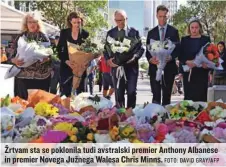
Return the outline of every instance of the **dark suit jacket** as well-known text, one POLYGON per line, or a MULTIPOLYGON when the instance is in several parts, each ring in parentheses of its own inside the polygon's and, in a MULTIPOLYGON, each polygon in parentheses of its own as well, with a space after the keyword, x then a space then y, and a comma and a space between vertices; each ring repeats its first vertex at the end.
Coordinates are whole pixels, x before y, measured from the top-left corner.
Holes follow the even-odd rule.
MULTIPOLYGON (((142 56, 144 52, 144 48, 142 47, 141 46, 139 50, 138 48, 136 55, 138 56, 135 57, 135 61, 131 63, 125 65, 124 67, 130 67, 138 69, 138 61, 142 56)), ((138 32, 135 28, 129 27, 128 28, 128 37, 140 39, 139 30, 138 32)), ((115 39, 118 37, 118 27, 116 27, 112 29, 107 32, 107 35, 106 40, 108 36, 109 36, 115 39)), ((105 50, 104 55, 104 56, 107 61, 110 57, 106 51, 105 50)))
POLYGON ((57 46, 57 50, 59 55, 59 59, 61 60, 61 64, 64 66, 66 65, 65 62, 65 61, 69 59, 68 53, 67 42, 67 41, 75 44, 81 45, 84 41, 87 37, 88 39, 89 34, 88 32, 82 29, 83 30, 79 33, 77 41, 76 39, 75 41, 72 37, 72 33, 71 35, 72 29, 70 28, 66 28, 68 29, 62 29, 60 33, 60 35, 59 42, 57 46))
MULTIPOLYGON (((167 25, 166 33, 165 34, 165 38, 169 38, 170 40, 176 44, 176 46, 174 50, 171 55, 172 56, 172 60, 169 62, 167 64, 164 71, 168 73, 171 72, 175 74, 178 73, 178 68, 177 68, 175 60, 178 56, 180 51, 179 48, 179 42, 180 42, 178 30, 175 28, 169 25, 167 25)), ((156 27, 149 31, 148 34, 146 43, 148 47, 149 43, 150 45, 150 39, 157 40, 159 41, 160 39, 159 33, 159 29, 157 25, 156 27)), ((157 66, 153 64, 150 63, 149 68, 149 73, 150 75, 155 76, 157 68, 157 66)), ((148 62, 152 57, 152 56, 148 50, 146 48, 146 55, 148 62)))

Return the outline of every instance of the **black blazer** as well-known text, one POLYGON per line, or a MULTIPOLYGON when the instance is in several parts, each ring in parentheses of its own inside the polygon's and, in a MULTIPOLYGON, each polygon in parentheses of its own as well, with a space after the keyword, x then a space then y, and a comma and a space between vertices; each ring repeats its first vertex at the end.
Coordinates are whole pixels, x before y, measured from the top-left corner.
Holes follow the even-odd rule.
MULTIPOLYGON (((185 36, 181 38, 180 54, 178 58, 179 58, 180 64, 180 72, 183 73, 182 65, 185 65, 187 60, 193 60, 198 52, 199 52, 201 48, 207 44, 209 42, 211 42, 209 37, 207 36, 202 35, 199 39, 196 39, 198 43, 198 45, 194 43, 192 38, 189 37, 191 36, 185 36)), ((209 71, 209 69, 206 69, 194 67, 193 70, 194 72, 192 73, 198 72, 203 73, 203 72, 205 73, 209 71)))
POLYGON ((88 39, 89 33, 83 29, 81 31, 78 35, 78 39, 76 40, 75 41, 72 37, 72 33, 71 35, 72 29, 70 28, 66 28, 68 29, 62 29, 60 33, 60 36, 59 41, 57 46, 57 50, 59 55, 59 59, 61 60, 61 65, 66 66, 67 66, 65 62, 65 61, 69 59, 67 44, 67 41, 75 44, 81 45, 84 41, 87 37, 88 39))
MULTIPOLYGON (((132 66, 136 65, 134 66, 138 68, 138 61, 142 56, 144 52, 145 49, 141 46, 140 49, 138 49, 136 54, 138 55, 135 57, 135 61, 131 63, 125 65, 125 67, 134 67, 132 66)), ((135 28, 129 27, 127 27, 128 35, 128 37, 140 39, 139 30, 138 32, 135 28)), ((108 36, 113 37, 111 38, 117 39, 118 35, 118 27, 114 27, 114 28, 110 30, 107 33, 107 35, 106 40, 108 36)), ((107 61, 110 57, 106 51, 104 51, 104 56, 107 61)))
MULTIPOLYGON (((170 40, 176 44, 176 46, 174 50, 171 55, 172 56, 172 60, 169 62, 167 64, 164 71, 171 72, 175 74, 178 73, 178 68, 177 68, 175 60, 178 56, 180 52, 179 45, 180 47, 180 42, 178 30, 172 26, 168 25, 167 26, 166 32, 165 34, 165 38, 169 38, 170 40)), ((156 27, 149 31, 148 34, 146 43, 148 47, 149 43, 150 45, 150 39, 156 40, 160 40, 159 31, 159 29, 157 25, 156 27)), ((157 66, 153 64, 150 63, 149 68, 149 73, 150 75, 154 75, 156 74, 157 66)), ((152 56, 148 50, 146 48, 146 55, 148 62, 152 57, 152 56)))

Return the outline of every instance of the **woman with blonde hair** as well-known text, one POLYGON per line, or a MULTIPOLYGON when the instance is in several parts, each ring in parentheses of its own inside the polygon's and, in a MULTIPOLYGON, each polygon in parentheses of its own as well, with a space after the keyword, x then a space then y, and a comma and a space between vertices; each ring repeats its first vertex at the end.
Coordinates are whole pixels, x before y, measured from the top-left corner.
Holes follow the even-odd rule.
MULTIPOLYGON (((24 99, 28 99, 28 89, 41 89, 47 91, 49 91, 50 82, 51 74, 51 68, 49 60, 49 58, 45 58, 42 62, 38 61, 30 66, 25 68, 22 68, 19 74, 15 77, 14 90, 15 96, 18 96, 24 99)), ((22 25, 22 30, 21 34, 17 37, 15 41, 15 45, 14 49, 15 49, 13 57, 11 60, 12 63, 17 66, 20 66, 24 64, 24 60, 19 59, 16 55, 17 55, 17 53, 18 41, 20 37, 25 36, 28 41, 35 40, 33 41, 40 42, 46 42, 50 44, 48 37, 44 34, 44 32, 41 19, 37 13, 29 13, 24 17, 22 25)))
POLYGON ((181 65, 180 71, 181 71, 183 75, 184 93, 184 99, 186 100, 201 101, 207 101, 208 77, 209 71, 210 71, 205 63, 202 64, 202 67, 198 68, 194 63, 194 60, 197 54, 203 46, 205 46, 209 41, 210 43, 210 39, 208 36, 204 36, 203 33, 202 26, 199 20, 194 18, 189 22, 188 29, 188 34, 190 35, 182 37, 181 42, 181 52, 179 56, 179 60, 181 65), (184 71, 182 67, 183 65, 187 65, 191 70, 192 68, 192 74, 188 71, 184 71), (190 80, 189 78, 190 75, 190 80))
MULTIPOLYGON (((82 16, 78 13, 77 12, 73 12, 68 15, 67 20, 67 24, 68 28, 64 29, 61 30, 60 35, 60 36, 57 48, 60 60, 61 60, 60 70, 61 86, 61 95, 64 95, 68 97, 71 96, 72 90, 72 82, 73 78, 72 77, 73 75, 72 70, 66 63, 67 60, 69 60, 68 50, 67 46, 67 42, 69 42, 75 44, 80 45, 85 42, 84 41, 89 35, 89 33, 82 28, 83 24, 83 20, 82 16)), ((86 77, 86 70, 82 75, 80 84, 76 91, 77 91, 77 95, 78 94, 86 91, 85 79, 86 77)))

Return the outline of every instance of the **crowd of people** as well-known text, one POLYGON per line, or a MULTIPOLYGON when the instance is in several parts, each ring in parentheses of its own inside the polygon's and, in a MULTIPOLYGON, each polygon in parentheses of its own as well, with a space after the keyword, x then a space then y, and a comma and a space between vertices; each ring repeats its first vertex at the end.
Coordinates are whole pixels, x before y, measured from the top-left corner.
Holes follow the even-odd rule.
MULTIPOLYGON (((158 25, 148 32, 146 45, 148 45, 151 39, 163 41, 169 38, 176 46, 173 52, 166 59, 167 63, 161 81, 156 81, 156 73, 159 62, 156 55, 152 55, 146 48, 146 56, 149 63, 150 86, 153 94, 153 98, 152 102, 163 105, 171 104, 171 99, 172 89, 175 82, 175 76, 178 76, 179 81, 183 80, 184 94, 184 99, 196 101, 207 101, 207 91, 209 82, 213 75, 224 76, 224 72, 220 71, 214 72, 208 68, 204 62, 201 68, 196 67, 193 61, 196 55, 199 51, 206 43, 211 42, 208 36, 203 35, 202 25, 198 19, 192 19, 188 25, 188 35, 181 38, 181 41, 177 29, 167 23, 168 10, 163 4, 157 7, 156 15, 158 20, 158 25), (192 74, 189 79, 189 72, 183 71, 182 65, 188 65, 192 70, 192 74), (175 62, 179 60, 179 65, 175 62)), ((37 62, 31 66, 22 69, 20 73, 15 78, 15 86, 14 91, 16 96, 26 99, 28 98, 28 89, 41 89, 55 94, 58 92, 57 85, 60 85, 59 89, 60 95, 70 97, 72 92, 72 84, 73 80, 69 78, 73 75, 72 70, 65 62, 69 60, 67 42, 80 45, 89 37, 89 32, 83 29, 84 19, 78 12, 71 12, 66 19, 68 28, 60 30, 60 36, 47 37, 44 32, 41 20, 34 14, 29 14, 24 18, 22 32, 20 36, 24 35, 29 39, 37 41, 41 41, 50 42, 53 48, 56 59, 47 58, 42 61, 37 62)), ((116 105, 120 107, 134 108, 136 105, 136 98, 137 84, 139 72, 139 60, 145 52, 145 48, 141 46, 127 63, 123 65, 124 73, 125 76, 119 79, 117 76, 119 66, 114 63, 114 59, 105 51, 96 59, 90 62, 87 69, 82 75, 80 84, 76 91, 76 95, 88 91, 93 94, 94 81, 95 75, 98 79, 99 91, 103 91, 103 96, 109 99, 115 91, 116 105), (125 105, 125 90, 127 93, 127 105, 125 105)), ((140 39, 139 31, 134 28, 128 26, 127 22, 128 20, 125 10, 117 10, 114 14, 114 18, 117 26, 107 32, 107 36, 123 41, 125 36, 132 38, 140 39)), ((15 41, 14 53, 10 59, 11 63, 18 66, 23 64, 24 60, 18 59, 16 55, 18 37, 15 41)), ((224 61, 223 66, 226 70, 226 52, 224 41, 217 44, 220 55, 224 61)), ((182 82, 179 82, 179 88, 181 93, 182 82)))

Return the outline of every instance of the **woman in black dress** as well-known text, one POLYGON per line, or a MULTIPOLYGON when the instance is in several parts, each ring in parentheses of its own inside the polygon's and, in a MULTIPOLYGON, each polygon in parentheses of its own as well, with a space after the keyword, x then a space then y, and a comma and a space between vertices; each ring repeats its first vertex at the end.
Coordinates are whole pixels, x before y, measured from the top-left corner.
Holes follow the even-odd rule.
MULTIPOLYGON (((48 92, 49 91, 51 74, 51 65, 49 59, 50 58, 47 58, 41 62, 39 61, 28 67, 24 68, 22 68, 19 74, 15 77, 14 84, 14 92, 15 96, 19 96, 19 97, 24 99, 27 100, 28 96, 28 89, 40 89, 44 90, 48 92)), ((16 57, 17 52, 17 43, 20 37, 24 35, 28 40, 34 40, 37 42, 49 42, 50 46, 50 42, 47 36, 43 33, 42 24, 42 23, 39 17, 34 13, 31 13, 26 15, 23 21, 22 32, 17 38, 15 41, 15 51, 12 57, 11 61, 14 65, 19 66, 23 65, 25 60, 21 60, 16 57)))
POLYGON ((194 64, 193 59, 194 61, 196 55, 200 50, 203 46, 205 46, 209 41, 210 43, 210 38, 206 36, 202 35, 202 26, 199 20, 194 20, 189 23, 188 30, 188 36, 182 37, 181 42, 181 53, 179 57, 181 71, 183 75, 184 93, 184 99, 186 100, 201 101, 207 101, 208 78, 208 76, 210 71, 205 63, 202 64, 202 67, 199 68, 194 64), (185 65, 189 66, 191 70, 187 72, 182 70, 182 66, 185 65))
MULTIPOLYGON (((72 70, 66 63, 67 60, 69 60, 68 50, 67 45, 67 41, 76 44, 81 45, 84 41, 89 35, 89 33, 83 29, 82 28, 83 21, 79 14, 75 12, 71 12, 67 18, 68 29, 62 29, 60 33, 60 37, 59 42, 57 48, 61 62, 60 67, 61 89, 61 95, 66 95, 64 96, 70 97, 72 92, 72 80, 73 80, 71 76, 73 75, 72 70)), ((76 91, 77 91, 77 95, 78 94, 82 92, 85 92, 85 87, 86 70, 83 74, 80 84, 76 91)))

